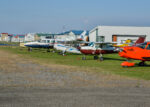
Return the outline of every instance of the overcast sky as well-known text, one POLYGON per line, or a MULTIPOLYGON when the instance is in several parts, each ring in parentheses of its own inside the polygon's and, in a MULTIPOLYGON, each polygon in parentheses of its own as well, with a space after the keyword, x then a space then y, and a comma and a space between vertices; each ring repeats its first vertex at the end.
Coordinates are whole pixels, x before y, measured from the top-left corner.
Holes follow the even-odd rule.
POLYGON ((20 33, 39 32, 48 32, 55 33, 70 30, 90 30, 97 26, 98 25, 103 25, 124 26, 150 26, 150 0, 0 0, 0 32, 16 33, 20 33))

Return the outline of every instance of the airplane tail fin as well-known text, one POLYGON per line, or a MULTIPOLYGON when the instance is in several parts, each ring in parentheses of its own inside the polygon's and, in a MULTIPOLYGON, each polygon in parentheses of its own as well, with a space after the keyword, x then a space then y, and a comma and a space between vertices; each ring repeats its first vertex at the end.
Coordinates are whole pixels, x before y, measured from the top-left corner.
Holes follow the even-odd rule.
POLYGON ((87 32, 88 31, 83 31, 83 33, 76 39, 83 41, 85 36, 87 32))
POLYGON ((140 37, 139 37, 137 41, 136 41, 134 45, 141 44, 139 43, 144 43, 146 36, 142 36, 140 37))

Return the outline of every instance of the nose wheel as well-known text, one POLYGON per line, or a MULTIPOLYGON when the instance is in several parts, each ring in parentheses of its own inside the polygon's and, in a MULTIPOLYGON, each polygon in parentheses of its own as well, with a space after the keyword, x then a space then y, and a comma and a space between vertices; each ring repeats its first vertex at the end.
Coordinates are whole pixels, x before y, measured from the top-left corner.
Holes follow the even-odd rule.
POLYGON ((30 47, 28 47, 28 52, 31 52, 32 50, 32 48, 30 47))
POLYGON ((104 60, 103 57, 98 58, 101 60, 99 61, 103 61, 104 60))
POLYGON ((102 54, 100 52, 99 59, 101 61, 105 60, 104 59, 102 54))

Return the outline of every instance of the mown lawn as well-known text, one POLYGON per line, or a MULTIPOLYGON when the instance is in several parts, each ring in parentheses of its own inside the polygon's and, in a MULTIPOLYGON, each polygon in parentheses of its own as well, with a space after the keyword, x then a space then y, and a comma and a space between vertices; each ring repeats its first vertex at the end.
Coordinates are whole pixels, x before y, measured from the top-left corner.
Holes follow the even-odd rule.
POLYGON ((10 42, 0 41, 0 46, 1 44, 12 45, 19 46, 19 43, 15 42, 10 42))
MULTIPOLYGON (((56 64, 69 65, 81 67, 83 68, 84 67, 87 69, 93 68, 97 68, 92 72, 98 72, 109 73, 126 76, 133 77, 141 79, 150 80, 150 62, 147 62, 147 66, 141 67, 140 67, 137 65, 135 67, 125 68, 121 67, 120 65, 125 59, 118 56, 118 54, 106 54, 102 57, 104 57, 104 61, 94 60, 93 61, 93 56, 86 56, 87 58, 87 60, 82 60, 82 56, 84 55, 79 55, 67 54, 66 56, 58 55, 58 53, 51 53, 53 52, 47 53, 46 50, 40 49, 42 50, 35 50, 34 48, 32 52, 28 52, 27 49, 28 48, 21 49, 18 47, 0 47, 0 49, 4 50, 17 54, 24 56, 26 56, 30 58, 34 58, 38 60, 44 62, 42 63, 47 63, 51 64, 52 63, 56 64)), ((138 63, 141 61, 132 61, 138 63)))

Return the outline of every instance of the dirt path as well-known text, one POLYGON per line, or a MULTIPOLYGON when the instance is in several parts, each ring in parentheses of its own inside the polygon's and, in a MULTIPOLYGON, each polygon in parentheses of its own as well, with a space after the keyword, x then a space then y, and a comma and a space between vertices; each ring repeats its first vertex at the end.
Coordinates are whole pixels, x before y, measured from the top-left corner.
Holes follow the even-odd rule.
POLYGON ((114 75, 98 73, 93 71, 80 69, 80 68, 68 66, 58 65, 42 65, 32 61, 29 59, 22 58, 19 56, 0 50, 0 106, 9 107, 35 107, 39 106, 50 107, 50 106, 55 107, 110 107, 150 107, 150 90, 149 92, 150 86, 150 82, 148 81, 133 79, 125 77, 114 75))

